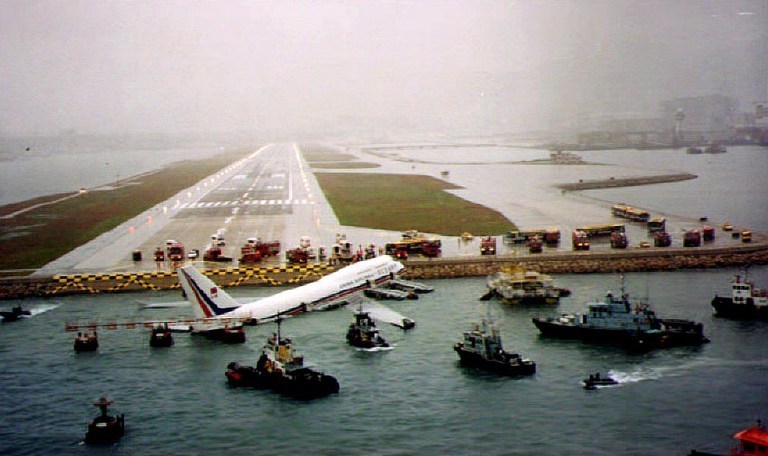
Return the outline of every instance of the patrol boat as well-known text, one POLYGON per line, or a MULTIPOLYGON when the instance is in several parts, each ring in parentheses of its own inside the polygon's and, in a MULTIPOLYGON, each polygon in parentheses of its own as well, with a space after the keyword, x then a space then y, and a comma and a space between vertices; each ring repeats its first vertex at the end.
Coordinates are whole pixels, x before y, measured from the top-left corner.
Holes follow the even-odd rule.
POLYGON ((587 314, 570 314, 547 318, 534 317, 532 321, 543 335, 561 338, 624 344, 628 349, 646 350, 684 345, 699 345, 710 341, 703 334, 703 325, 689 320, 673 319, 659 319, 646 303, 633 305, 629 300, 628 296, 623 290, 619 297, 608 291, 603 301, 589 303, 587 314))
POLYGON ((536 370, 536 364, 529 359, 523 358, 518 354, 506 352, 503 348, 498 328, 488 319, 484 319, 481 324, 474 324, 472 329, 463 333, 463 340, 455 343, 454 349, 459 356, 462 365, 479 368, 504 375, 512 376, 533 375, 536 370))
POLYGON ((742 279, 740 275, 736 275, 731 283, 731 297, 720 296, 716 295, 711 302, 715 315, 719 317, 739 319, 751 319, 768 320, 768 290, 763 290, 756 288, 754 284, 746 279, 742 279))
POLYGON ((229 384, 236 387, 249 387, 271 389, 279 393, 299 399, 308 400, 338 393, 339 389, 339 383, 334 377, 314 370, 304 365, 304 357, 295 353, 291 339, 282 337, 280 331, 280 319, 278 319, 278 331, 269 338, 255 367, 241 365, 237 362, 229 363, 225 375, 229 384))

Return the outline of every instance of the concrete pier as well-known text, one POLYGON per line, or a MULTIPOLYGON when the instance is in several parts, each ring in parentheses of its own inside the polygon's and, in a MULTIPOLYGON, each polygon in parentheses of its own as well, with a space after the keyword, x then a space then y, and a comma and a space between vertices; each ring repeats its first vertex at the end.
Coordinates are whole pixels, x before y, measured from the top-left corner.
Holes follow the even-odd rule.
MULTIPOLYGON (((630 249, 617 251, 550 253, 542 254, 428 258, 412 259, 402 262, 406 267, 404 277, 408 279, 444 279, 475 276, 484 277, 508 265, 519 264, 528 269, 552 274, 654 271, 732 267, 768 263, 768 235, 759 234, 755 242, 719 247, 630 249)), ((0 299, 13 299, 27 297, 47 297, 72 294, 93 294, 156 290, 170 290, 179 288, 176 274, 170 270, 134 273, 74 274, 49 277, 9 277, 0 279, 0 299)), ((212 280, 222 287, 249 286, 276 286, 308 283, 338 269, 325 263, 298 266, 223 268, 204 271, 212 280)))

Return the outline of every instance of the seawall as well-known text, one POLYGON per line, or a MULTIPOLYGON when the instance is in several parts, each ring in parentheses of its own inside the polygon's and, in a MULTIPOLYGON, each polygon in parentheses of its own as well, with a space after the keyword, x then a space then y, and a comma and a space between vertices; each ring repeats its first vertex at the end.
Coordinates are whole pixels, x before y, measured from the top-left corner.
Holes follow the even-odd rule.
POLYGON ((688 173, 681 173, 677 174, 623 178, 612 178, 601 180, 583 180, 577 183, 563 184, 557 186, 558 188, 568 191, 584 190, 646 185, 660 183, 675 182, 685 180, 694 179, 698 176, 688 173))
POLYGON ((462 258, 407 261, 406 277, 415 280, 483 276, 496 272, 506 265, 518 264, 527 269, 551 274, 566 273, 598 273, 652 271, 670 271, 684 269, 703 269, 725 267, 733 267, 757 264, 768 264, 768 245, 756 245, 750 248, 683 249, 651 250, 630 250, 621 252, 591 253, 584 252, 565 254, 514 256, 499 256, 491 258, 462 258))
MULTIPOLYGON (((762 235, 756 243, 717 247, 616 250, 596 252, 568 252, 551 254, 480 256, 424 259, 412 259, 403 262, 406 267, 404 277, 410 279, 445 279, 463 277, 484 277, 508 265, 519 264, 528 269, 549 273, 596 273, 650 271, 668 271, 684 269, 701 269, 768 264, 768 237, 762 235)), ((0 278, 0 299, 14 299, 28 297, 49 297, 72 294, 91 294, 178 289, 179 285, 175 273, 168 269, 150 272, 58 275, 53 277, 12 277, 0 278)), ((299 266, 253 267, 210 269, 204 272, 221 287, 249 286, 276 286, 309 283, 337 269, 326 264, 299 266)))

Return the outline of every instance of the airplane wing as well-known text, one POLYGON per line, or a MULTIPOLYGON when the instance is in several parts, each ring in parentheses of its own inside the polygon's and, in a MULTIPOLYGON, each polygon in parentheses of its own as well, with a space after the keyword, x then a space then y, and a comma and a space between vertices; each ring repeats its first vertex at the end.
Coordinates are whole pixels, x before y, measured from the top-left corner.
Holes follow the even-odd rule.
POLYGON ((349 307, 350 310, 355 311, 361 308, 368 312, 371 317, 372 318, 378 321, 388 323, 401 328, 406 329, 412 328, 415 323, 413 320, 403 315, 391 308, 379 302, 370 300, 363 298, 354 301, 349 307))

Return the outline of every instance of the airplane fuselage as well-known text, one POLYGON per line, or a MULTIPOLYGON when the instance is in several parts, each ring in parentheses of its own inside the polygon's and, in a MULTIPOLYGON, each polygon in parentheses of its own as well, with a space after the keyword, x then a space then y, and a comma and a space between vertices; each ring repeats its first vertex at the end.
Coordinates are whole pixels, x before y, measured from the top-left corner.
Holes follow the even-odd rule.
POLYGON ((277 318, 335 306, 349 297, 366 289, 374 287, 397 277, 405 267, 387 255, 375 258, 354 263, 330 274, 314 282, 281 292, 257 301, 240 305, 223 290, 221 290, 209 279, 192 266, 183 267, 179 271, 180 282, 195 310, 197 319, 222 320, 233 319, 246 320, 256 324, 275 320, 277 318))

